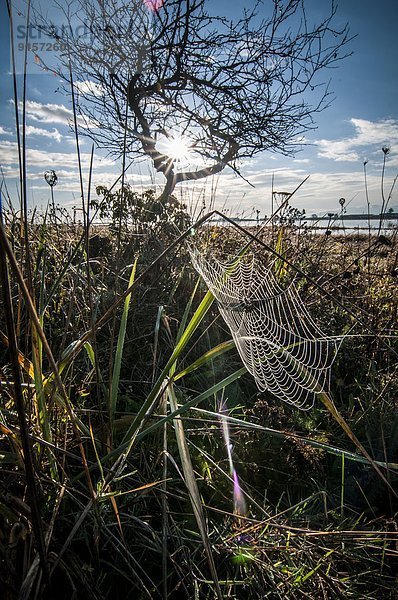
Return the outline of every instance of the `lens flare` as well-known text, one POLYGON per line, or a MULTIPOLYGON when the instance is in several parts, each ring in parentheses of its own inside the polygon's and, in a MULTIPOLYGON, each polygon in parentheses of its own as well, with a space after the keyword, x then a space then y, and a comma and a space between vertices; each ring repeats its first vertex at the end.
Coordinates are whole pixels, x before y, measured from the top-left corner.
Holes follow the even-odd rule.
POLYGON ((227 451, 230 473, 233 480, 233 511, 236 516, 247 516, 247 510, 245 498, 239 482, 239 479, 233 463, 232 451, 233 447, 230 438, 229 426, 226 417, 226 408, 225 403, 221 400, 219 410, 219 419, 220 417, 222 431, 227 451))
POLYGON ((234 514, 241 516, 247 516, 247 510, 245 498, 241 489, 237 473, 235 469, 233 471, 234 493, 234 514))
POLYGON ((148 9, 154 12, 157 12, 163 6, 164 2, 164 0, 144 0, 144 3, 148 9))

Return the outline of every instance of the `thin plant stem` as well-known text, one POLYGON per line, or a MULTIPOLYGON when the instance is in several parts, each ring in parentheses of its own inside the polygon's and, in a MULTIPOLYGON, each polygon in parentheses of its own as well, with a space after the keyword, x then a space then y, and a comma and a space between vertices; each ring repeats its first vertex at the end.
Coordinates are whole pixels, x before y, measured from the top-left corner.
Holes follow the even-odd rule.
POLYGON ((371 255, 370 251, 371 243, 371 233, 370 212, 371 208, 370 207, 370 203, 368 186, 367 175, 367 160, 365 160, 363 164, 364 174, 365 191, 366 197, 367 206, 368 220, 368 245, 367 262, 367 266, 368 278, 370 282, 371 260, 371 255))
MULTIPOLYGON (((116 260, 115 273, 115 289, 117 289, 118 282, 120 274, 121 258, 122 229, 122 225, 124 210, 125 180, 126 169, 127 139, 127 125, 129 104, 126 99, 123 147, 121 183, 118 226, 117 235, 116 260)), ((113 393, 112 386, 113 378, 112 376, 114 364, 114 351, 113 353, 116 331, 116 313, 114 313, 112 320, 110 339, 109 370, 109 381, 110 383, 108 392, 109 396, 108 402, 110 407, 113 393)), ((112 444, 112 439, 113 435, 112 428, 112 423, 110 423, 110 429, 109 433, 110 439, 110 444, 112 444)))
POLYGON ((72 102, 73 117, 74 123, 74 128, 76 147, 78 166, 80 189, 82 206, 83 214, 83 218, 84 230, 86 227, 86 218, 85 205, 84 190, 82 170, 80 148, 78 132, 77 117, 75 95, 71 61, 69 56, 69 69, 70 83, 72 102))
MULTIPOLYGON (((10 33, 11 57, 12 66, 13 86, 14 105, 15 117, 16 132, 18 155, 19 178, 20 190, 22 190, 23 184, 22 155, 20 133, 19 110, 18 105, 18 92, 16 74, 15 49, 14 44, 14 29, 12 8, 12 4, 10 0, 7 0, 7 6, 9 19, 10 33)), ((24 211, 22 194, 20 194, 20 210, 22 216, 24 211)), ((21 228, 22 226, 22 219, 21 221, 21 228)))
POLYGON ((378 235, 380 235, 382 225, 383 221, 384 213, 386 206, 386 201, 384 191, 384 183, 385 171, 387 156, 390 150, 387 146, 382 148, 383 154, 383 162, 381 178, 381 189, 382 205, 381 209, 380 216, 378 231, 378 235))
POLYGON ((30 10, 31 4, 30 0, 27 0, 26 27, 24 57, 23 80, 22 116, 22 187, 21 192, 23 208, 24 236, 26 268, 28 287, 32 298, 34 297, 33 292, 33 282, 31 268, 29 237, 28 217, 27 198, 27 159, 26 136, 26 106, 27 84, 27 62, 28 42, 30 19, 30 10))
POLYGON ((344 509, 345 487, 345 455, 343 451, 341 458, 341 484, 340 505, 340 514, 342 520, 344 517, 344 509))
MULTIPOLYGON (((163 481, 162 486, 162 562, 162 586, 163 600, 167 600, 168 596, 168 584, 167 580, 168 570, 168 545, 167 541, 168 537, 168 511, 167 488, 168 464, 167 465, 168 441, 167 437, 168 431, 168 425, 165 421, 163 428, 163 440, 162 459, 163 463, 162 468, 162 477, 163 481)), ((162 397, 161 408, 161 413, 163 417, 167 416, 167 396, 165 392, 162 397)))
POLYGON ((99 413, 103 422, 103 418, 101 409, 100 392, 100 388, 101 376, 99 366, 99 360, 96 336, 94 312, 95 312, 92 289, 92 278, 90 260, 90 206, 91 188, 93 167, 94 151, 94 143, 91 150, 89 172, 87 196, 87 212, 84 231, 85 235, 86 270, 88 291, 90 322, 91 329, 93 330, 93 348, 95 359, 94 367, 96 375, 96 379, 97 401, 99 413))

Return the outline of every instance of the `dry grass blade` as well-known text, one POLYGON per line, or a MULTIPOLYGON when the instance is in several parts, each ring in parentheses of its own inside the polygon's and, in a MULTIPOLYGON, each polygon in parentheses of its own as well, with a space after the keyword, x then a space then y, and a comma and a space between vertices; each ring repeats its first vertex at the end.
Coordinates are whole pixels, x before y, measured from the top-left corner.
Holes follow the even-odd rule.
MULTIPOLYGON (((202 503, 186 439, 183 424, 180 418, 174 418, 174 425, 179 452, 186 485, 188 490, 193 510, 202 539, 210 569, 214 582, 217 599, 222 600, 223 596, 221 591, 210 542, 208 535, 206 520, 204 514, 202 503)), ((168 389, 168 395, 171 408, 174 413, 177 410, 178 406, 173 386, 171 384, 168 389)))
MULTIPOLYGON (((18 361, 23 369, 29 376, 34 381, 34 370, 32 362, 18 349, 18 361)), ((8 348, 9 346, 9 342, 8 338, 4 333, 0 331, 0 338, 4 345, 8 348)))
MULTIPOLYGON (((162 488, 162 564, 162 588, 163 600, 167 600, 168 596, 168 539, 169 529, 168 508, 167 487, 168 465, 167 457, 168 451, 168 428, 166 422, 163 427, 163 438, 162 459, 163 463, 162 468, 163 481, 162 488)), ((167 396, 165 393, 162 398, 160 409, 163 416, 167 416, 167 396)))
MULTIPOLYGON (((366 459, 383 481, 391 493, 398 499, 398 494, 391 485, 391 484, 381 470, 378 463, 375 462, 353 432, 352 430, 337 409, 329 395, 325 393, 321 393, 320 398, 327 409, 336 421, 366 459)), ((388 465, 385 466, 388 470, 388 465)))

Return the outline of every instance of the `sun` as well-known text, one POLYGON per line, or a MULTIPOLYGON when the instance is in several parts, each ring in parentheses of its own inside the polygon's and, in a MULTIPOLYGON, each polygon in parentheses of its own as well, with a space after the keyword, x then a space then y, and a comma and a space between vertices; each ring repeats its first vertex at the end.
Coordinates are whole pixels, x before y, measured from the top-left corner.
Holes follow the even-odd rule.
POLYGON ((172 158, 176 160, 181 160, 187 157, 190 149, 188 139, 183 137, 177 136, 176 137, 172 137, 168 139, 166 146, 167 146, 167 154, 172 158))
POLYGON ((158 143, 159 150, 173 160, 173 162, 179 163, 184 162, 182 163, 189 162, 191 153, 192 143, 186 136, 173 134, 167 137, 163 137, 158 143))

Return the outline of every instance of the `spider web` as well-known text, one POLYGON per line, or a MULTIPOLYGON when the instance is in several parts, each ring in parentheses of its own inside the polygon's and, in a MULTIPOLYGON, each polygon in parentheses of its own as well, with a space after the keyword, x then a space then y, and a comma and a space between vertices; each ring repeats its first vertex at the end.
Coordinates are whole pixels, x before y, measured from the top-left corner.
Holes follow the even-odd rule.
POLYGON ((215 298, 222 316, 230 330, 243 364, 252 375, 260 391, 269 391, 282 400, 301 409, 311 409, 318 394, 329 391, 330 369, 341 343, 342 338, 326 336, 313 320, 301 298, 294 280, 284 287, 280 282, 276 261, 266 266, 259 262, 255 255, 246 255, 224 263, 213 257, 206 258, 196 247, 190 246, 189 250, 194 268, 202 277, 215 298))

